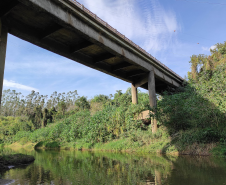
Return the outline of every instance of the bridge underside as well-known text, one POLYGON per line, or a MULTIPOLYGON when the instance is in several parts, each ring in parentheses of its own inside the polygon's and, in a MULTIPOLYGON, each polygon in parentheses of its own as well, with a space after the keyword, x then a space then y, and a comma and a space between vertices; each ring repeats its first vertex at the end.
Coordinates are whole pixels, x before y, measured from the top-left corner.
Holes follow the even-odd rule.
MULTIPOLYGON (((69 24, 67 24, 49 12, 26 0, 2 0, 0 3, 0 15, 3 24, 8 28, 8 32, 11 34, 29 42, 48 50, 90 67, 111 75, 128 82, 135 84, 147 77, 150 70, 123 56, 123 51, 119 53, 109 48, 104 44, 103 33, 99 33, 101 36, 97 41, 83 33, 89 30, 80 31, 74 28, 69 24)), ((164 78, 162 79, 155 75, 156 88, 156 92, 160 93, 165 90, 169 86, 174 87, 177 83, 170 81, 166 81, 164 78)), ((139 86, 148 90, 148 85, 147 81, 139 86)))

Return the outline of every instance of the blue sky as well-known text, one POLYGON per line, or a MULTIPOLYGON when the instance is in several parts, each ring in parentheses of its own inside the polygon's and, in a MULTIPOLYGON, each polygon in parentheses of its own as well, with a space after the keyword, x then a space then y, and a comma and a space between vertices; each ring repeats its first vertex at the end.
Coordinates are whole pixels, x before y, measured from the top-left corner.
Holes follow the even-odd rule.
MULTIPOLYGON (((217 43, 226 41, 225 35, 226 25, 225 13, 226 9, 226 4, 225 0, 113 0, 80 0, 81 3, 111 25, 143 48, 182 77, 186 75, 189 70, 189 63, 190 57, 194 54, 210 54, 209 49, 217 43)), ((113 94, 118 90, 125 92, 127 88, 131 86, 131 84, 92 69, 28 43, 9 34, 8 42, 3 89, 14 89, 18 92, 22 92, 25 95, 29 94, 33 89, 43 95, 51 95, 53 91, 61 92, 65 92, 77 90, 79 95, 91 98, 99 94, 104 94, 106 95, 113 94)))

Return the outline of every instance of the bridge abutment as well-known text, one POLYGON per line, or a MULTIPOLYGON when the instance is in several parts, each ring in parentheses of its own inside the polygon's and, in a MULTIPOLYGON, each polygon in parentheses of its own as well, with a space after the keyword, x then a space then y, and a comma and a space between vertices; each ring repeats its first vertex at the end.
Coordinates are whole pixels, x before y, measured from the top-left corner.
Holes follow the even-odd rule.
POLYGON ((6 28, 3 24, 2 26, 1 18, 0 21, 0 106, 1 104, 1 100, 3 88, 4 73, 5 65, 6 54, 7 42, 8 33, 7 26, 6 28))
MULTIPOLYGON (((148 77, 148 83, 149 99, 150 107, 153 108, 155 108, 157 106, 156 97, 155 81, 154 71, 150 71, 148 77)), ((158 120, 154 119, 151 121, 152 123, 151 122, 152 126, 152 133, 155 133, 157 130, 157 121, 158 120)))

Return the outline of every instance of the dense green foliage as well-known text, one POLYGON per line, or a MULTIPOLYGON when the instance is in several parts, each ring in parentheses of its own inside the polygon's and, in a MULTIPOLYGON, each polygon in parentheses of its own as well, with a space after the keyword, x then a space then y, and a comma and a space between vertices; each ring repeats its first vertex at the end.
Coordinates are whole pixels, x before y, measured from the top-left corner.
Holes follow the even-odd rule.
POLYGON ((225 148, 226 136, 226 64, 226 42, 223 44, 217 44, 215 49, 211 51, 212 56, 205 56, 201 55, 197 56, 193 55, 190 60, 192 73, 188 73, 189 77, 188 81, 183 87, 176 89, 171 89, 167 92, 164 92, 161 98, 159 99, 156 117, 160 124, 166 126, 173 137, 173 142, 176 142, 183 146, 190 145, 196 143, 213 143, 220 142, 225 148))
POLYGON ((40 143, 36 146, 53 147, 70 143, 69 145, 78 149, 85 148, 109 148, 123 149, 146 147, 153 145, 149 151, 157 150, 166 151, 184 151, 189 146, 196 146, 196 144, 202 144, 219 143, 221 153, 225 153, 226 136, 226 47, 226 42, 223 44, 217 44, 215 49, 211 51, 211 56, 197 55, 191 56, 191 72, 188 73, 188 80, 184 82, 183 86, 176 89, 170 88, 165 92, 158 96, 157 109, 152 111, 156 113, 150 117, 157 117, 159 130, 155 135, 150 132, 150 126, 144 125, 141 120, 135 120, 136 116, 144 110, 150 109, 148 94, 139 92, 137 105, 131 104, 131 88, 124 93, 118 91, 113 95, 108 96, 104 95, 99 95, 90 100, 83 96, 79 97, 76 91, 62 94, 55 92, 49 98, 33 92, 24 99, 21 94, 11 90, 4 91, 0 122, 0 143, 7 143, 20 142, 22 145, 28 141, 35 143, 40 143), (105 147, 100 144, 106 143, 105 147))
MULTIPOLYGON (((47 126, 37 128, 38 117, 43 119, 41 115, 47 109, 45 103, 41 109, 40 104, 34 105, 35 119, 31 120, 29 116, 19 117, 14 117, 10 116, 6 117, 2 117, 2 121, 0 123, 2 129, 0 135, 1 141, 7 143, 19 142, 23 145, 27 140, 35 143, 40 142, 47 147, 46 143, 62 143, 60 144, 72 142, 75 143, 78 141, 91 144, 92 145, 99 142, 107 142, 120 137, 128 137, 130 131, 145 128, 141 127, 142 121, 138 120, 134 120, 134 116, 138 114, 142 111, 148 109, 148 94, 139 92, 140 103, 136 105, 131 104, 131 97, 130 88, 125 94, 120 91, 116 92, 113 98, 102 95, 96 96, 89 101, 84 97, 77 97, 74 103, 73 109, 70 109, 72 105, 60 99, 57 105, 56 111, 52 113, 54 123, 48 122, 47 126), (95 112, 91 115, 93 106, 95 108, 95 112), (37 109, 39 109, 39 114, 37 113, 37 109)), ((48 107, 51 110, 56 108, 54 107, 48 107)))

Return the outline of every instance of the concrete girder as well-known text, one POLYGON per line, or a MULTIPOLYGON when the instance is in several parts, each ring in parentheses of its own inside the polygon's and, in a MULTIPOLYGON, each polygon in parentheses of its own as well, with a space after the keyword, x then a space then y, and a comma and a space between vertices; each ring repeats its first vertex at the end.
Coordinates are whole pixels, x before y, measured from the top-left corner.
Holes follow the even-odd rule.
POLYGON ((173 86, 177 85, 178 78, 157 64, 149 58, 147 56, 143 55, 138 51, 132 47, 125 45, 125 42, 116 37, 114 34, 106 33, 106 28, 104 28, 89 18, 89 19, 77 9, 73 6, 71 6, 69 2, 62 0, 53 0, 58 3, 57 5, 53 1, 47 0, 19 0, 20 2, 24 2, 25 5, 29 2, 35 5, 44 10, 51 15, 58 19, 60 23, 69 28, 74 29, 77 31, 89 40, 93 42, 97 45, 103 48, 117 56, 123 57, 126 61, 138 64, 141 67, 149 71, 153 71, 151 70, 157 71, 155 76, 166 76, 167 82, 173 86), (65 7, 72 11, 65 11, 65 7), (59 2, 60 3, 65 6, 59 6, 59 2), (81 18, 77 18, 78 14, 81 18), (160 68, 164 73, 159 70, 160 68), (172 80, 168 80, 169 77, 172 80), (95 26, 95 29, 92 27, 95 26))
POLYGON ((112 71, 115 71, 126 68, 127 67, 131 66, 133 65, 127 62, 123 62, 118 64, 117 64, 113 66, 112 67, 112 71))
POLYGON ((135 88, 140 87, 144 84, 148 82, 148 74, 146 74, 142 76, 139 80, 140 81, 136 81, 134 84, 134 86, 137 87, 135 88))
POLYGON ((9 13, 11 12, 9 11, 11 11, 20 3, 16 0, 8 0, 6 4, 5 1, 3 5, 1 4, 4 2, 0 2, 0 13, 1 11, 0 15, 0 19, 5 16, 9 13))
POLYGON ((129 77, 139 76, 145 74, 146 72, 142 70, 136 70, 134 71, 130 71, 125 74, 129 77))
POLYGON ((81 50, 90 46, 94 45, 94 44, 88 41, 85 41, 81 43, 78 43, 75 45, 71 47, 71 52, 74 53, 81 51, 81 50))
POLYGON ((98 57, 95 57, 94 59, 94 63, 102 62, 102 61, 110 59, 116 56, 110 53, 107 53, 102 55, 98 57))
POLYGON ((51 25, 47 28, 46 28, 44 32, 40 34, 40 39, 43 39, 60 30, 63 28, 62 26, 56 23, 52 24, 54 25, 51 25))
POLYGON ((111 71, 111 67, 105 65, 101 63, 97 63, 95 64, 94 60, 88 56, 78 52, 74 53, 71 52, 71 47, 62 44, 54 41, 52 40, 45 39, 41 40, 39 38, 39 34, 40 30, 30 28, 17 21, 17 22, 10 21, 10 25, 13 24, 13 26, 10 26, 10 28, 9 32, 14 35, 24 40, 32 43, 40 47, 48 50, 52 52, 70 59, 78 62, 87 66, 103 72, 112 76, 114 76, 130 83, 133 81, 128 79, 124 73, 119 71, 111 71))

